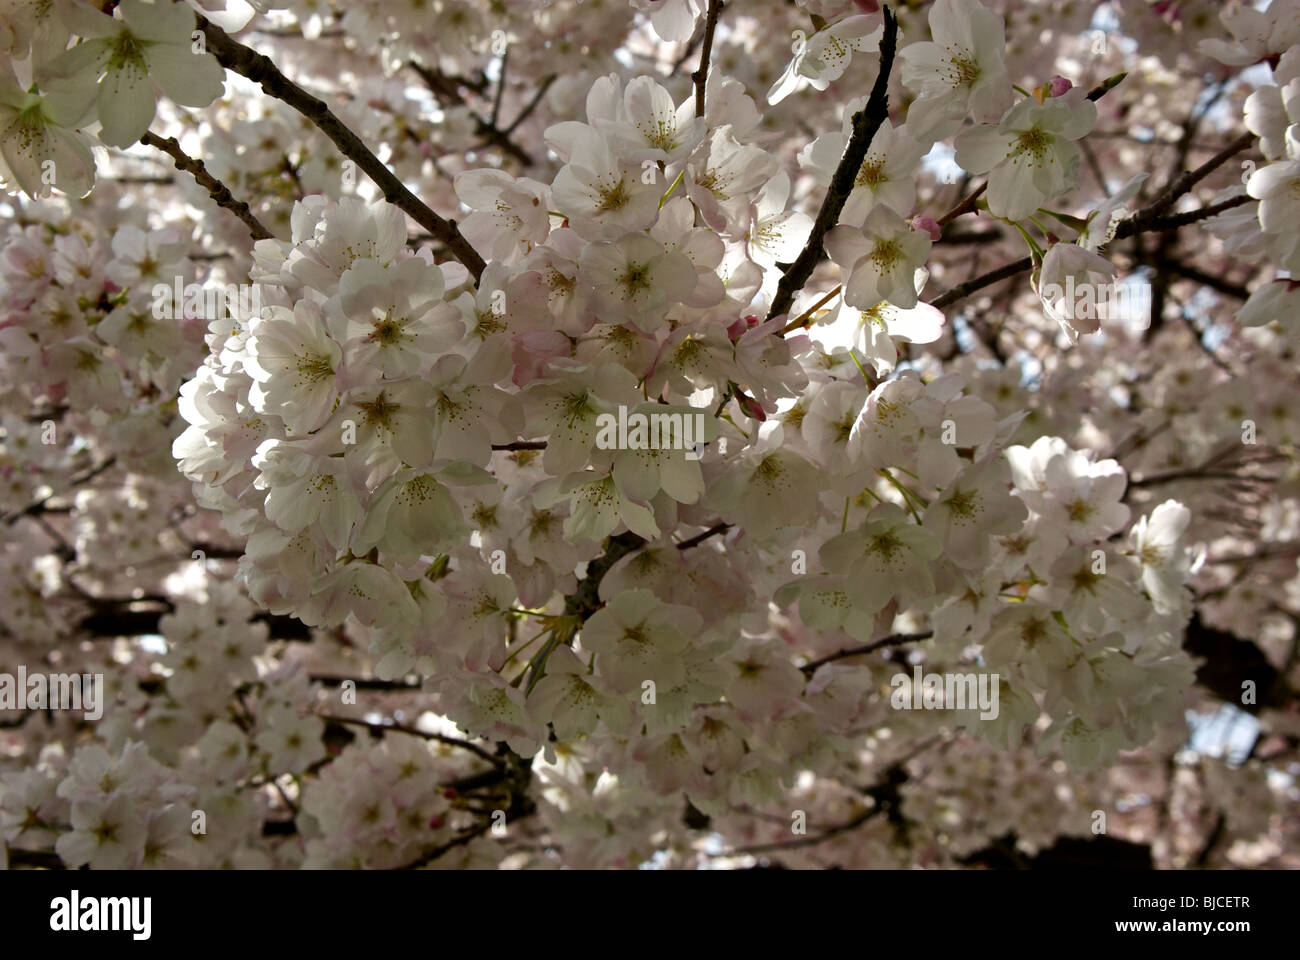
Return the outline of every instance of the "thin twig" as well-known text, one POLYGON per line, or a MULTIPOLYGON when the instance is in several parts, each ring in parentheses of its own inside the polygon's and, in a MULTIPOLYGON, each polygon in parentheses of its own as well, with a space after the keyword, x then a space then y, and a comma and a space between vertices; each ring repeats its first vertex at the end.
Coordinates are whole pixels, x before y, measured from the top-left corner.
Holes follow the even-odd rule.
MULTIPOLYGON (((1249 196, 1241 195, 1225 201, 1180 214, 1157 218, 1147 218, 1139 214, 1122 222, 1114 239, 1122 239, 1142 233, 1174 230, 1208 218, 1251 201, 1249 196)), ((1024 257, 958 285, 930 301, 930 305, 941 309, 959 301, 983 288, 1032 269, 1033 264, 1030 257, 1024 257)))
POLYGON ((400 180, 326 104, 287 78, 270 59, 237 41, 219 27, 199 15, 198 23, 206 38, 208 51, 224 66, 260 85, 267 94, 286 103, 312 122, 382 190, 385 199, 399 208, 446 245, 450 253, 468 269, 477 282, 485 267, 483 259, 461 234, 454 221, 442 218, 414 195, 400 180))
POLYGON ((330 714, 316 714, 323 720, 344 724, 349 724, 383 732, 397 732, 435 741, 471 752, 496 766, 503 766, 502 760, 477 745, 463 739, 430 732, 407 726, 391 723, 373 723, 364 719, 344 717, 330 714))
POLYGON ((799 669, 810 677, 821 665, 850 657, 867 654, 886 647, 897 646, 913 642, 919 642, 933 637, 933 630, 912 634, 894 634, 858 647, 843 649, 805 664, 799 669))
POLYGON ((838 222, 841 211, 854 187, 856 178, 865 159, 872 140, 888 116, 888 85, 895 54, 898 29, 897 21, 887 6, 881 6, 884 17, 884 33, 880 44, 881 60, 878 74, 866 105, 853 116, 853 133, 833 176, 824 201, 815 221, 806 244, 796 259, 786 270, 778 285, 767 319, 787 313, 793 303, 795 295, 803 288, 824 253, 823 242, 826 233, 838 222))
POLYGON ((986 181, 968 195, 935 222, 941 229, 957 217, 969 212, 973 212, 976 208, 976 201, 986 190, 988 185, 986 181))
POLYGON ((177 169, 190 174, 199 185, 208 191, 211 198, 220 206, 231 211, 249 228, 250 233, 255 240, 267 239, 273 236, 250 210, 248 204, 235 198, 227 187, 208 172, 201 161, 186 154, 175 138, 162 138, 151 132, 146 132, 140 141, 165 153, 171 157, 177 169))
POLYGON ((495 129, 497 125, 504 92, 506 85, 506 77, 508 64, 509 50, 508 45, 501 55, 499 73, 489 124, 495 129))
POLYGON ((551 74, 543 79, 533 97, 511 124, 501 131, 506 138, 516 130, 524 120, 534 112, 551 86, 557 78, 557 74, 551 74))
MULTIPOLYGON (((4 523, 11 525, 24 515, 35 515, 44 511, 46 503, 57 494, 53 492, 20 509, 7 514, 3 519, 4 523)), ((69 481, 68 487, 75 487, 87 482, 109 469, 116 464, 116 457, 112 456, 69 481)))
POLYGON ((701 533, 676 544, 677 550, 684 550, 692 548, 713 536, 724 532, 729 529, 731 525, 720 521, 701 533))
POLYGON ((723 0, 709 0, 699 65, 692 75, 695 88, 695 116, 701 118, 705 116, 705 95, 711 52, 716 25, 724 6, 723 0))

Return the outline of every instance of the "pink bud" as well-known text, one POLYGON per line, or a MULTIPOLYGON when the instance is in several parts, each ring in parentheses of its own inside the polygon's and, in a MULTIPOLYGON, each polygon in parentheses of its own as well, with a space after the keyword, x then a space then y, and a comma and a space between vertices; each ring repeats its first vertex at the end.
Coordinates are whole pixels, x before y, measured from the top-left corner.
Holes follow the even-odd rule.
POLYGON ((733 342, 737 341, 742 335, 760 323, 760 318, 755 315, 748 315, 738 319, 726 328, 730 340, 733 342))
POLYGON ((913 217, 912 224, 913 229, 924 231, 928 233, 932 242, 938 242, 942 234, 942 229, 934 219, 926 216, 913 217))
POLYGON ((766 421, 766 415, 758 401, 741 391, 737 391, 736 396, 742 411, 753 420, 766 421))
POLYGON ((1073 87, 1072 81, 1060 76, 1055 76, 1049 80, 1049 92, 1051 97, 1059 97, 1063 95, 1073 87))
POLYGON ((879 11, 880 6, 878 0, 854 0, 855 4, 866 13, 875 13, 879 11))

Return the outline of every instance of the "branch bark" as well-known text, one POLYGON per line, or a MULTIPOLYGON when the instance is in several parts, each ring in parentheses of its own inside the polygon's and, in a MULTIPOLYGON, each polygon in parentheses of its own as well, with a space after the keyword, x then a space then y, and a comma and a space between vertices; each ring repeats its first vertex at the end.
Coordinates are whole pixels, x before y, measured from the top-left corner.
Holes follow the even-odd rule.
POLYGON ((273 236, 252 212, 247 203, 236 199, 228 188, 219 180, 210 174, 201 161, 186 154, 176 138, 162 138, 147 130, 140 142, 166 153, 172 160, 177 169, 190 174, 198 185, 207 190, 211 198, 220 206, 230 211, 247 226, 254 240, 269 239, 273 236))
POLYGON ((826 233, 836 225, 875 135, 888 116, 888 85, 895 54, 898 29, 896 20, 887 6, 881 6, 884 17, 884 31, 880 46, 881 60, 878 74, 866 104, 853 118, 853 133, 833 176, 826 197, 815 221, 807 243, 796 259, 786 270, 779 284, 767 317, 771 319, 789 311, 797 294, 804 286, 824 253, 823 242, 826 233))
MULTIPOLYGON (((1144 217, 1146 211, 1124 221, 1116 232, 1115 239, 1122 239, 1143 233, 1176 230, 1252 201, 1249 196, 1241 195, 1225 201, 1167 217, 1144 217)), ((1025 257, 960 284, 930 301, 930 305, 941 309, 959 301, 983 288, 1032 269, 1033 264, 1030 257, 1025 257)))
POLYGON ((401 209, 426 230, 445 244, 451 254, 467 268, 477 282, 485 267, 485 262, 459 231, 454 221, 442 218, 416 197, 378 157, 330 109, 328 105, 287 78, 270 59, 236 40, 219 27, 199 15, 198 23, 205 36, 208 50, 223 66, 259 84, 267 94, 286 103, 312 122, 381 189, 386 200, 401 209))
POLYGON ((845 648, 804 665, 799 669, 809 677, 822 665, 842 659, 867 654, 886 647, 895 646, 915 642, 919 642, 933 637, 933 630, 912 634, 894 634, 861 646, 852 648, 845 648))
POLYGON ((695 115, 699 118, 705 117, 705 93, 712 47, 716 26, 724 6, 723 0, 709 0, 699 65, 692 75, 692 79, 695 86, 695 115))

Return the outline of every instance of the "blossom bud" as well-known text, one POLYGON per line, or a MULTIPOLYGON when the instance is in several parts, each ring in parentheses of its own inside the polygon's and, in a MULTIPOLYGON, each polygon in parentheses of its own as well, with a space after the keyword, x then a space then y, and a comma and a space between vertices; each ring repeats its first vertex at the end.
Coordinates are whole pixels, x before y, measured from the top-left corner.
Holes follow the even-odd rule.
POLYGON ((739 318, 726 328, 729 338, 732 342, 737 341, 746 331, 756 326, 760 322, 760 318, 755 315, 749 315, 739 318))
POLYGON ((932 242, 938 242, 942 234, 942 229, 934 219, 926 216, 913 217, 912 224, 913 229, 927 232, 932 242))
POLYGON ((1053 77, 1048 82, 1050 97, 1059 97, 1063 95, 1073 87, 1072 81, 1058 75, 1053 77))
POLYGON ((766 415, 758 401, 741 391, 737 390, 736 397, 743 412, 752 419, 760 421, 766 421, 766 415))

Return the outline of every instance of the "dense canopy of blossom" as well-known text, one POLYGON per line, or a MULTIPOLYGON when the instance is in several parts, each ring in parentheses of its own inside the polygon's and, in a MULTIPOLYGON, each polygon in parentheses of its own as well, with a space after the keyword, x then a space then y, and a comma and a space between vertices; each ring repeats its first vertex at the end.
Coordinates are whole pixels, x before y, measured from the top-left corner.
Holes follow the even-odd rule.
POLYGON ((980 865, 1034 857, 1066 836, 1135 844, 1159 866, 1296 864, 1300 506, 1300 1, 1175 0, 791 0, 354 0, 334 7, 311 0, 0 1, 0 373, 0 673, 102 675, 102 717, 0 689, 0 865, 70 867, 607 867, 980 865), (1242 751, 1188 745, 1188 722, 1220 712, 1253 731, 1242 751), (994 708, 934 693, 931 675, 993 678, 994 708))

